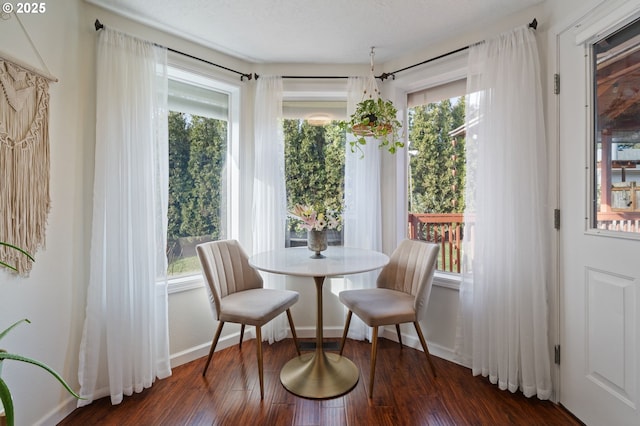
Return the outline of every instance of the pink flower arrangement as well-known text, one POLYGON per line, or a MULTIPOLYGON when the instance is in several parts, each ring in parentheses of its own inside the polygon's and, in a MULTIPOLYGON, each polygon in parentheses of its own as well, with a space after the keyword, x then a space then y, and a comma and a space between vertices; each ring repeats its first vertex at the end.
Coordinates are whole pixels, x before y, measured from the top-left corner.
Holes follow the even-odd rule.
POLYGON ((307 230, 314 230, 321 231, 325 229, 339 229, 340 225, 340 216, 335 212, 328 209, 317 209, 310 206, 297 204, 290 213, 290 215, 302 221, 301 228, 307 230))

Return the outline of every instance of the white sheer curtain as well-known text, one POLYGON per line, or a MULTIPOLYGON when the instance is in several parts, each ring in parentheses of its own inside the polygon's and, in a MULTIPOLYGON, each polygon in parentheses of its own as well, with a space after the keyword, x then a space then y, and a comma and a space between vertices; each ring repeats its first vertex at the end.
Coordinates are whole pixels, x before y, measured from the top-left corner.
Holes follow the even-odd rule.
MULTIPOLYGON (((378 147, 378 141, 372 139, 365 145, 361 145, 363 152, 358 151, 352 152, 348 142, 355 139, 353 135, 347 133, 347 138, 345 162, 345 206, 343 216, 344 246, 369 249, 382 251, 381 233, 381 188, 380 181, 381 151, 378 147)), ((362 101, 365 88, 369 94, 375 82, 371 76, 366 78, 360 77, 351 77, 348 81, 348 92, 347 115, 351 115, 355 111, 357 103, 362 101)), ((346 289, 373 288, 379 271, 373 271, 367 273, 345 276, 345 285, 346 289)), ((370 329, 357 316, 353 316, 348 333, 349 338, 360 340, 370 337, 370 329)))
MULTIPOLYGON (((283 113, 282 112, 283 86, 281 77, 261 75, 257 83, 255 103, 255 153, 253 203, 253 254, 285 247, 286 207, 286 197, 284 163, 284 140, 282 124, 283 113)), ((287 321, 283 314, 263 326, 263 338, 271 343, 287 337, 287 321)), ((265 288, 285 289, 285 277, 278 274, 262 273, 265 288)))
POLYGON ((166 50, 105 28, 99 35, 97 53, 97 107, 93 217, 89 280, 85 323, 80 350, 79 381, 81 385, 79 407, 99 398, 110 394, 113 405, 120 403, 124 396, 151 386, 155 379, 171 375, 168 343, 166 261, 165 249, 166 243, 168 185, 168 155, 166 50))
POLYGON ((537 395, 541 399, 548 399, 551 393, 550 360, 547 328, 548 238, 550 213, 546 200, 547 191, 546 148, 539 60, 534 30, 523 26, 489 41, 470 48, 466 111, 467 177, 467 193, 465 217, 464 274, 460 295, 461 306, 457 345, 457 352, 472 369, 473 374, 486 376, 501 389, 520 390, 527 396, 537 395))

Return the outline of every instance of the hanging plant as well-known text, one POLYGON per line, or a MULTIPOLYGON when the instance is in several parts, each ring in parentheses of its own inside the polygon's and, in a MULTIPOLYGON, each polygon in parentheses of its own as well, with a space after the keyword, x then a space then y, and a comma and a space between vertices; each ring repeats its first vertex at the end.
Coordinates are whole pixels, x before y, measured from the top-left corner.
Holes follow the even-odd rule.
POLYGON ((396 116, 398 111, 390 100, 386 101, 380 98, 362 100, 356 107, 356 111, 351 116, 349 121, 340 123, 344 130, 356 136, 356 140, 349 141, 352 153, 359 149, 363 153, 361 146, 367 144, 367 138, 371 137, 379 140, 379 148, 385 147, 391 154, 395 153, 398 148, 404 147, 404 143, 400 140, 399 131, 402 125, 396 116))
POLYGON ((404 143, 400 140, 399 131, 402 125, 397 118, 397 110, 391 101, 382 99, 375 80, 374 71, 374 47, 371 47, 371 72, 363 94, 363 98, 368 97, 356 105, 356 110, 350 117, 349 121, 344 121, 340 123, 341 128, 347 132, 356 136, 356 140, 349 141, 352 153, 358 150, 364 155, 361 145, 366 145, 368 137, 379 140, 379 148, 385 147, 392 155, 399 148, 404 147, 404 143))

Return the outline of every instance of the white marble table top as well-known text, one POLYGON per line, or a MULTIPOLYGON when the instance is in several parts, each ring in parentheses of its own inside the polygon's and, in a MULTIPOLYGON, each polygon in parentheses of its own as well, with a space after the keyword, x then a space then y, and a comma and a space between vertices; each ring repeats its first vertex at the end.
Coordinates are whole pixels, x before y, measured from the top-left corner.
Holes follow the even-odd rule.
POLYGON ((322 259, 312 259, 313 252, 306 247, 285 248, 257 254, 249 258, 249 263, 256 268, 268 272, 297 276, 319 277, 336 276, 359 273, 374 270, 385 266, 389 260, 388 256, 377 251, 339 246, 330 246, 322 254, 326 257, 322 259))

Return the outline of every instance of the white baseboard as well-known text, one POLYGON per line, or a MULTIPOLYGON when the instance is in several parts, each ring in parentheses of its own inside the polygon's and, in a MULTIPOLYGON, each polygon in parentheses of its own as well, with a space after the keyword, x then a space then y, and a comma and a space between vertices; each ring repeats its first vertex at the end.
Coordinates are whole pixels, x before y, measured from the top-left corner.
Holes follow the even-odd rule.
MULTIPOLYGON (((427 341, 429 352, 432 355, 463 366, 470 367, 459 362, 452 348, 448 348, 431 342, 427 341)), ((417 350, 422 351, 421 345, 417 336, 412 335, 402 334, 402 339, 403 345, 410 347, 417 350)), ((394 329, 390 329, 384 328, 381 334, 381 337, 397 342, 397 335, 394 329)))
MULTIPOLYGON (((172 368, 182 365, 208 355, 211 346, 211 342, 207 342, 170 355, 170 363, 172 368)), ((239 332, 236 332, 220 339, 217 344, 216 351, 222 350, 238 344, 239 338, 239 332)), ((316 333, 315 327, 296 327, 297 336, 300 338, 314 338, 316 333)), ((324 338, 340 338, 342 335, 342 327, 329 327, 324 329, 323 334, 324 338)), ((247 328, 244 336, 244 340, 255 339, 255 328, 247 328)), ((290 331, 287 337, 291 337, 290 331)))
MULTIPOLYGON (((171 368, 176 367, 208 355, 210 347, 210 342, 208 342, 171 355, 171 368)), ((462 365, 455 355, 453 349, 442 346, 431 342, 427 342, 429 349, 431 355, 462 365)), ((239 343, 239 333, 234 333, 219 340, 216 351, 228 348, 239 343)), ((402 334, 403 345, 422 351, 418 336, 402 334)), ((323 329, 323 338, 342 338, 343 327, 328 327, 323 329)), ((297 337, 305 339, 315 337, 316 333, 315 327, 296 327, 297 337)), ((384 328, 379 336, 397 342, 397 336, 395 330, 384 328)), ((245 334, 244 340, 255 338, 255 332, 253 328, 248 328, 245 334)), ((288 337, 291 337, 290 332, 288 337)))
POLYGON ((39 421, 35 422, 34 426, 52 426, 56 425, 74 411, 77 406, 77 399, 70 396, 64 401, 40 419, 39 421))
MULTIPOLYGON (((306 327, 296 327, 297 338, 315 338, 316 334, 316 328, 312 326, 306 327)), ((342 336, 343 328, 335 326, 333 327, 323 327, 323 338, 341 338, 342 336)), ((290 332, 288 337, 291 337, 290 332)))
MULTIPOLYGON (((182 365, 208 355, 211 346, 211 342, 207 342, 170 355, 170 364, 172 368, 182 365)), ((216 347, 216 352, 238 344, 240 333, 236 332, 220 338, 216 347)), ((251 327, 246 328, 243 340, 247 340, 255 338, 255 328, 251 327)))

